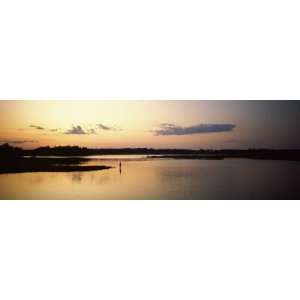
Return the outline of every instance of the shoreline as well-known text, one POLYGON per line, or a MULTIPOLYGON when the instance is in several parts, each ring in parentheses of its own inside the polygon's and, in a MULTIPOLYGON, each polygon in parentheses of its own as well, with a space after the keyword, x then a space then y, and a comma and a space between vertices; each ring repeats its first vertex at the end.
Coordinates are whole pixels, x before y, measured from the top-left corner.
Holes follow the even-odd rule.
POLYGON ((272 160, 293 161, 300 161, 300 157, 298 156, 273 155, 238 155, 216 154, 213 154, 209 155, 171 155, 151 156, 147 156, 147 158, 171 159, 179 159, 200 160, 215 160, 234 159, 243 159, 264 160, 272 160))
MULTIPOLYGON (((57 157, 13 157, 0 158, 0 174, 24 173, 45 172, 76 172, 99 171, 113 168, 115 167, 104 165, 81 165, 84 163, 93 159, 88 156, 84 157, 57 157)), ((300 158, 299 155, 286 155, 286 153, 268 153, 264 154, 260 153, 253 153, 252 155, 248 153, 239 154, 233 153, 212 153, 208 154, 190 154, 156 155, 145 155, 145 159, 171 159, 178 160, 182 159, 193 160, 212 160, 237 159, 244 159, 288 161, 300 162, 300 158)), ((116 154, 116 160, 123 160, 122 158, 118 158, 116 154)))
POLYGON ((112 168, 114 167, 103 165, 82 165, 80 164, 87 161, 91 159, 85 158, 18 158, 12 159, 0 160, 0 174, 23 173, 46 172, 73 172, 98 171, 112 168))

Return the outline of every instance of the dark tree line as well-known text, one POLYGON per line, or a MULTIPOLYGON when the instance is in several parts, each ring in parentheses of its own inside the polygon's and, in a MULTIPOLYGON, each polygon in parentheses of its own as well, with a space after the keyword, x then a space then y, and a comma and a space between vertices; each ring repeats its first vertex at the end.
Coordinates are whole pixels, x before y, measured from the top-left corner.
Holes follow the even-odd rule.
POLYGON ((173 155, 188 155, 197 157, 198 156, 230 158, 232 157, 263 159, 283 159, 300 160, 300 150, 272 149, 248 149, 244 150, 238 149, 221 149, 223 150, 205 149, 194 150, 188 149, 164 149, 142 148, 107 148, 91 149, 84 147, 72 146, 40 147, 35 149, 27 150, 17 147, 10 146, 9 144, 0 145, 0 158, 4 159, 11 158, 18 158, 24 156, 79 156, 102 155, 173 155))

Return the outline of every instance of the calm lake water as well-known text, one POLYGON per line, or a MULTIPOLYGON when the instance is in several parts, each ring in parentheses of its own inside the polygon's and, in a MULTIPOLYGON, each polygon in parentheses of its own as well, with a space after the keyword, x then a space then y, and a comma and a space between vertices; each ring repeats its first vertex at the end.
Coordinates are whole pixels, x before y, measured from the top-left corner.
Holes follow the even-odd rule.
POLYGON ((43 173, 0 174, 0 199, 300 199, 300 162, 239 159, 211 160, 185 160, 163 159, 156 158, 147 160, 144 156, 95 156, 86 164, 114 166, 113 169, 87 172, 43 173), (120 158, 122 162, 122 170, 118 166, 120 158))

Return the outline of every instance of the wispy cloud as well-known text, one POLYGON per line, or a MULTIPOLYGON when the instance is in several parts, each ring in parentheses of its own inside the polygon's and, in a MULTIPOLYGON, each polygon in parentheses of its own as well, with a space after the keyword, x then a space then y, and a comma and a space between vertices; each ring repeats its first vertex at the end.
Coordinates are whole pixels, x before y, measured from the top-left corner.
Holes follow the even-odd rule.
POLYGON ((43 130, 46 128, 36 125, 29 125, 29 127, 39 130, 43 130))
POLYGON ((158 129, 151 131, 156 135, 158 136, 181 135, 200 134, 207 133, 228 132, 233 130, 236 126, 235 124, 198 124, 191 126, 186 127, 178 126, 174 124, 166 123, 162 123, 158 129))
POLYGON ((96 133, 103 130, 106 131, 118 131, 122 130, 120 128, 107 126, 103 124, 100 123, 95 125, 85 127, 81 125, 72 125, 71 129, 61 132, 61 130, 57 128, 45 128, 41 126, 35 125, 29 125, 29 127, 39 130, 43 130, 48 131, 54 133, 54 132, 73 135, 79 135, 98 134, 96 133))
POLYGON ((76 126, 73 125, 72 128, 64 132, 64 134, 68 134, 81 135, 88 134, 80 125, 76 126))
POLYGON ((39 141, 36 140, 0 140, 0 144, 6 143, 11 144, 18 144, 31 143, 35 143, 39 141))
POLYGON ((88 129, 84 128, 80 125, 74 126, 73 124, 72 128, 64 132, 64 134, 68 134, 81 135, 97 134, 97 129, 99 128, 90 128, 88 129))
POLYGON ((111 130, 111 127, 106 126, 102 124, 97 124, 98 128, 102 130, 111 130))
POLYGON ((30 125, 26 128, 19 128, 16 130, 20 131, 24 131, 28 130, 28 127, 33 128, 39 130, 43 130, 51 132, 56 132, 60 129, 54 128, 55 129, 50 129, 37 125, 31 125, 33 124, 30 125))
POLYGON ((89 129, 87 131, 88 134, 96 134, 96 130, 93 128, 89 129))
POLYGON ((104 124, 98 123, 100 124, 97 124, 98 129, 108 131, 120 131, 121 129, 116 127, 112 127, 103 125, 104 124))

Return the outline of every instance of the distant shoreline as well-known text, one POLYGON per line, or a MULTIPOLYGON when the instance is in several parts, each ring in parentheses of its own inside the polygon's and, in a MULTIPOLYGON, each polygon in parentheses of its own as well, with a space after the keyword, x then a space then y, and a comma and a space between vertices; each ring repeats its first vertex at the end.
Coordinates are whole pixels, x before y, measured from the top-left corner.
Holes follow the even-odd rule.
MULTIPOLYGON (((31 150, 25 150, 21 148, 9 146, 11 145, 6 144, 0 145, 0 173, 48 172, 64 172, 87 171, 95 171, 113 168, 111 166, 99 165, 80 165, 85 161, 90 160, 89 156, 98 155, 129 155, 144 155, 148 158, 165 159, 216 160, 222 160, 228 158, 236 158, 264 160, 300 161, 300 150, 296 149, 295 150, 249 149, 245 150, 237 149, 226 149, 222 150, 206 149, 193 150, 189 149, 163 149, 141 148, 100 149, 94 149, 82 148, 74 146, 42 147, 31 150)), ((122 160, 121 157, 116 159, 122 160)))
POLYGON ((266 155, 258 154, 249 155, 245 154, 246 155, 240 154, 241 155, 217 154, 212 154, 210 155, 171 155, 151 156, 147 156, 147 158, 151 158, 172 159, 180 159, 201 160, 214 160, 235 159, 239 159, 237 158, 244 159, 266 160, 273 160, 294 161, 300 161, 300 156, 285 156, 281 154, 266 155))

